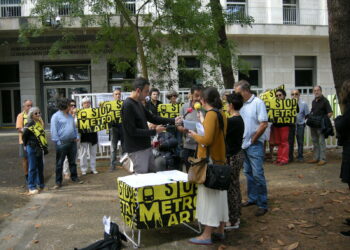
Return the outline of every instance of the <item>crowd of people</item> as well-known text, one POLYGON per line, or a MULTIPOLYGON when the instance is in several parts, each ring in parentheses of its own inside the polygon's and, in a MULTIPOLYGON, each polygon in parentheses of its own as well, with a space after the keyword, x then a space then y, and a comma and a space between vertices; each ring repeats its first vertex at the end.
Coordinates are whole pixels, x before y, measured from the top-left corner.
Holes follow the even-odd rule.
MULTIPOLYGON (((111 148, 110 171, 114 171, 121 163, 118 154, 118 143, 120 142, 123 153, 127 153, 133 164, 134 173, 139 174, 157 171, 151 138, 168 131, 177 141, 176 155, 182 162, 176 169, 187 172, 190 167, 189 157, 205 158, 209 156, 212 162, 220 164, 228 164, 231 168, 231 184, 228 190, 217 190, 198 185, 196 216, 199 222, 206 227, 199 237, 189 239, 190 244, 209 245, 213 243, 213 239, 225 239, 225 229, 239 228, 240 222, 241 207, 256 206, 255 216, 262 216, 268 212, 268 191, 264 171, 264 162, 269 155, 265 153, 267 147, 273 160, 274 147, 277 147, 277 158, 273 162, 279 166, 283 166, 294 160, 294 150, 295 136, 297 143, 297 161, 304 162, 303 149, 306 124, 310 127, 315 156, 307 163, 321 165, 326 164, 325 148, 325 138, 331 134, 327 121, 333 114, 328 100, 322 94, 321 85, 313 88, 314 98, 310 112, 307 103, 300 98, 300 91, 296 89, 291 91, 291 98, 297 99, 298 107, 296 121, 292 124, 270 123, 265 103, 253 93, 249 82, 242 80, 234 84, 234 92, 226 92, 223 99, 216 87, 205 87, 195 84, 191 89, 188 102, 182 105, 179 114, 176 118, 162 118, 158 112, 160 90, 150 87, 149 81, 143 78, 135 78, 131 95, 123 103, 121 114, 122 119, 109 124, 111 148), (247 181, 247 201, 242 203, 240 187, 240 173, 242 169, 247 181), (184 121, 192 121, 202 123, 204 130, 204 134, 188 129, 184 126, 184 121), (167 128, 171 126, 176 127, 171 131, 167 128)), ((51 140, 55 143, 56 155, 56 190, 62 186, 63 176, 77 183, 83 183, 78 176, 76 158, 80 159, 81 175, 89 173, 88 166, 92 174, 97 174, 96 163, 97 132, 79 133, 76 124, 76 104, 74 100, 60 99, 57 104, 59 110, 51 117, 51 140), (81 151, 78 156, 78 142, 81 151), (88 154, 90 161, 88 165, 88 154)), ((39 139, 29 128, 34 125, 44 127, 39 108, 32 106, 32 101, 26 100, 23 104, 23 112, 18 115, 16 126, 19 132, 20 154, 30 194, 36 194, 44 187, 43 172, 43 149, 39 139)), ((346 125, 350 116, 350 107, 348 104, 344 115, 338 125, 344 148, 341 176, 342 180, 350 185, 350 166, 348 154, 350 146, 346 125)), ((172 105, 177 103, 178 94, 171 90, 166 97, 172 105)), ((277 100, 283 100, 288 96, 284 89, 279 89, 275 91, 277 100)), ((83 108, 91 108, 91 100, 86 96, 81 103, 83 108)), ((122 91, 118 89, 113 92, 114 100, 121 101, 122 91)), ((350 103, 350 98, 346 95, 345 99, 350 103)))

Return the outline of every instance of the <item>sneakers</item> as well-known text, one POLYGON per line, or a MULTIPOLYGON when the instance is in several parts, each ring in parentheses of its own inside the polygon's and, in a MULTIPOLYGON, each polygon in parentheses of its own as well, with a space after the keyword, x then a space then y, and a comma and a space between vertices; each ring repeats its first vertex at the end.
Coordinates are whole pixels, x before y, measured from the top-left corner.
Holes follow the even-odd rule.
POLYGON ((308 160, 307 163, 311 164, 318 163, 318 160, 313 160, 315 159, 311 160, 308 160))
POLYGON ((240 225, 240 219, 238 219, 237 222, 232 225, 230 222, 226 223, 226 224, 224 228, 226 230, 239 229, 240 225))
POLYGON ((62 184, 57 184, 52 188, 55 190, 59 189, 60 187, 61 189, 62 184))
POLYGON ((94 174, 98 174, 98 171, 96 170, 92 170, 93 175, 94 174))
POLYGON ((30 190, 28 191, 28 195, 34 195, 39 193, 40 192, 36 189, 32 190, 30 190))
POLYGON ((317 164, 318 166, 322 166, 326 164, 327 162, 323 160, 320 160, 317 164))
POLYGON ((86 171, 82 171, 82 175, 87 175, 87 172, 86 171))
POLYGON ((72 180, 72 182, 82 184, 85 182, 83 181, 78 178, 74 180, 72 180))
POLYGON ((255 216, 260 217, 258 216, 262 216, 267 213, 268 210, 263 208, 258 208, 257 213, 256 211, 255 216))

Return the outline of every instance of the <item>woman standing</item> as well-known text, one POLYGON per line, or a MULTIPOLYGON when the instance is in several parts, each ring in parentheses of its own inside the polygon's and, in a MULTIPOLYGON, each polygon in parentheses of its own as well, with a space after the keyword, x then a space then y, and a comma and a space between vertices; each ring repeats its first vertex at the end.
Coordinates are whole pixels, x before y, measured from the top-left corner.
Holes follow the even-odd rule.
POLYGON ((229 116, 227 121, 226 150, 227 159, 232 169, 231 174, 231 184, 228 190, 229 223, 227 223, 226 229, 234 229, 239 228, 241 211, 241 198, 240 183, 239 179, 241 170, 243 166, 244 158, 244 153, 242 149, 242 145, 244 129, 244 121, 240 115, 239 111, 243 105, 243 97, 239 94, 233 93, 227 96, 227 109, 229 116))
POLYGON ((43 122, 42 122, 40 109, 38 107, 34 107, 29 110, 28 117, 28 122, 25 126, 23 136, 23 142, 27 152, 28 158, 28 187, 30 195, 36 194, 45 187, 43 171, 44 167, 43 160, 44 152, 47 153, 47 143, 44 128, 43 122))
MULTIPOLYGON (((290 126, 289 128, 289 124, 275 123, 273 123, 273 125, 270 138, 271 145, 277 145, 278 147, 276 164, 280 166, 288 164, 289 158, 289 141, 288 141, 290 126)), ((278 89, 276 92, 276 96, 277 100, 284 100, 286 97, 286 93, 284 89, 278 89)))
MULTIPOLYGON (((203 122, 204 130, 204 136, 199 135, 193 131, 189 131, 189 135, 198 143, 197 154, 197 158, 207 158, 207 151, 214 164, 225 164, 226 160, 225 137, 227 125, 227 118, 221 110, 218 115, 213 109, 222 109, 222 104, 219 93, 215 87, 209 87, 203 91, 202 98, 201 97, 202 106, 207 112, 203 122)), ((196 216, 199 222, 205 225, 205 228, 203 232, 200 236, 189 240, 190 243, 200 245, 212 245, 212 233, 219 239, 224 239, 224 228, 225 224, 228 220, 228 214, 227 191, 222 191, 208 188, 203 185, 199 185, 197 199, 196 216), (214 234, 214 228, 218 229, 214 234)))

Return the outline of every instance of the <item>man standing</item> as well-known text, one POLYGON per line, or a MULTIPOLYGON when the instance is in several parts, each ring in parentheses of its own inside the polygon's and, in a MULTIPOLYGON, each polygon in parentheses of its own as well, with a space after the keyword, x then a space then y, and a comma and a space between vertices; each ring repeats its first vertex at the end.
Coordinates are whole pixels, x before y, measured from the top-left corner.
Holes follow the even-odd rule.
POLYGON ((289 140, 289 160, 293 162, 294 154, 294 147, 295 137, 297 138, 298 152, 297 160, 300 162, 304 162, 303 154, 304 138, 305 124, 305 120, 307 116, 309 113, 309 109, 307 103, 300 99, 300 91, 297 89, 293 90, 292 90, 291 94, 292 98, 298 100, 298 103, 299 111, 297 115, 295 124, 291 125, 290 129, 289 140))
POLYGON ((68 159, 71 176, 71 181, 82 184, 84 182, 79 180, 77 173, 76 159, 77 147, 77 142, 79 139, 77 128, 76 128, 73 116, 69 112, 69 100, 64 98, 58 100, 57 105, 59 110, 52 116, 51 121, 51 135, 52 141, 54 141, 56 145, 56 177, 54 189, 59 189, 62 185, 62 170, 64 162, 66 155, 68 159))
MULTIPOLYGON (((97 132, 81 132, 80 141, 80 167, 82 175, 86 175, 87 174, 88 166, 88 162, 87 157, 88 159, 88 153, 90 157, 90 168, 92 173, 94 174, 98 174, 98 171, 96 169, 96 159, 97 147, 98 137, 97 132)), ((91 101, 89 97, 84 97, 82 100, 82 105, 83 109, 87 109, 91 107, 91 101)))
POLYGON ((135 173, 147 173, 152 171, 154 166, 154 157, 152 153, 151 142, 151 137, 166 130, 164 126, 159 125, 155 126, 155 129, 149 129, 147 125, 147 121, 156 124, 174 124, 176 119, 162 118, 154 115, 145 108, 142 104, 142 102, 148 94, 150 85, 149 81, 143 78, 136 78, 133 84, 133 89, 129 98, 124 101, 122 109, 122 121, 124 140, 124 146, 125 150, 129 155, 134 165, 134 169, 135 173))
POLYGON ((243 207, 254 205, 258 205, 258 209, 255 214, 257 216, 263 216, 267 211, 267 190, 263 167, 264 155, 265 130, 268 125, 268 119, 266 107, 263 101, 251 93, 250 85, 246 80, 241 80, 234 85, 235 92, 241 94, 244 100, 244 104, 240 111, 240 113, 244 121, 245 127, 242 146, 245 154, 244 166, 244 173, 247 179, 248 201, 242 204, 243 207))
MULTIPOLYGON (((119 119, 110 124, 110 128, 111 148, 111 154, 110 171, 114 171, 116 166, 116 165, 121 164, 121 163, 117 161, 117 153, 118 143, 120 140, 122 149, 123 152, 123 133, 121 120, 119 117, 119 119)), ((116 102, 121 101, 121 89, 115 89, 113 93, 113 97, 116 102)))
MULTIPOLYGON (((319 120, 323 119, 323 117, 327 116, 330 118, 333 114, 333 112, 329 102, 323 95, 321 86, 314 86, 313 91, 315 98, 312 103, 312 108, 309 117, 311 119, 315 118, 319 120)), ((326 157, 325 152, 326 148, 325 137, 322 132, 321 126, 317 126, 313 127, 310 127, 311 133, 314 149, 313 148, 314 154, 313 159, 308 161, 308 163, 316 163, 321 166, 326 164, 326 157)))
POLYGON ((16 122, 16 128, 19 134, 19 155, 21 159, 22 157, 22 165, 24 172, 25 176, 25 180, 27 183, 28 175, 28 162, 27 155, 24 149, 22 137, 23 135, 23 129, 25 125, 27 122, 27 117, 29 109, 33 106, 33 104, 31 100, 24 100, 23 105, 22 103, 23 111, 19 114, 18 114, 16 122))
MULTIPOLYGON (((182 118, 185 120, 191 121, 200 122, 199 115, 199 110, 194 109, 194 104, 198 102, 199 104, 200 102, 201 94, 203 89, 203 85, 193 85, 191 89, 191 98, 188 103, 185 103, 182 107, 180 111, 180 115, 184 117, 182 118)), ((190 165, 188 161, 188 157, 194 157, 197 146, 196 142, 192 137, 188 136, 187 135, 186 131, 183 126, 179 126, 178 129, 184 134, 185 138, 182 152, 181 153, 181 157, 186 167, 186 171, 188 172, 190 165)))
POLYGON ((160 92, 157 88, 152 88, 149 93, 150 96, 150 100, 146 102, 146 109, 152 113, 154 115, 158 115, 158 105, 161 104, 162 104, 162 102, 158 100, 160 92))

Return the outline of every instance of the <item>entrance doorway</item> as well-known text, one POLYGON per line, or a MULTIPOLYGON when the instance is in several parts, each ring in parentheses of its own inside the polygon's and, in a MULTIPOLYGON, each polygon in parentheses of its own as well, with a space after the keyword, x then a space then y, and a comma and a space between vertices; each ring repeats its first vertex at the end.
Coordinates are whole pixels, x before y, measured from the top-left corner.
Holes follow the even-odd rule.
POLYGON ((0 88, 0 94, 1 98, 0 107, 1 112, 0 119, 0 125, 3 126, 14 126, 16 122, 17 115, 21 112, 21 103, 20 92, 19 88, 0 88))
POLYGON ((72 94, 75 94, 90 93, 90 85, 61 85, 57 86, 44 86, 44 104, 45 124, 49 124, 52 116, 54 113, 58 111, 57 104, 57 100, 61 98, 71 98, 72 94))

